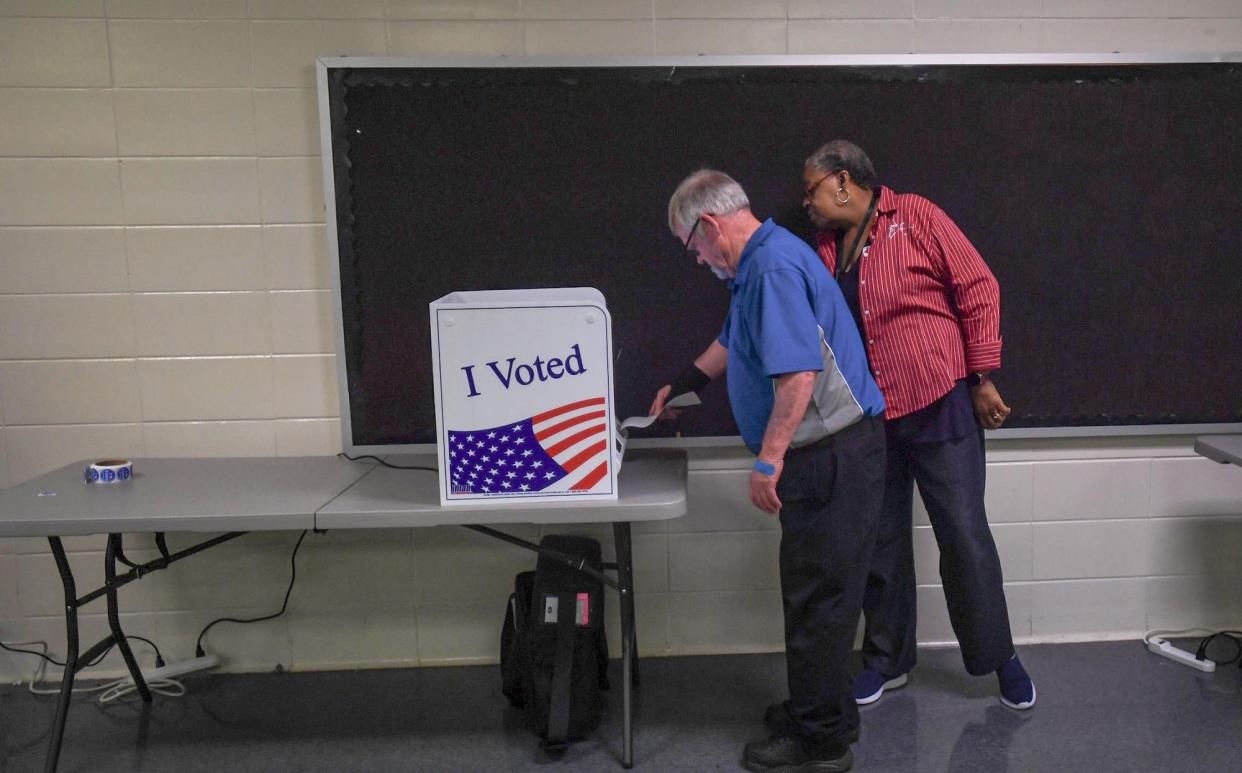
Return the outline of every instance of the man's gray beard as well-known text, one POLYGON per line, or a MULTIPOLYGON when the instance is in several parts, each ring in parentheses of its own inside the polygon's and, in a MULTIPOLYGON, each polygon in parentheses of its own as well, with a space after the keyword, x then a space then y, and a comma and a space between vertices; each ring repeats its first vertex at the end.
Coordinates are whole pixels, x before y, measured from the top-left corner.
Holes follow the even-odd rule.
POLYGON ((725 281, 733 278, 733 276, 725 270, 709 264, 709 267, 718 279, 725 281))

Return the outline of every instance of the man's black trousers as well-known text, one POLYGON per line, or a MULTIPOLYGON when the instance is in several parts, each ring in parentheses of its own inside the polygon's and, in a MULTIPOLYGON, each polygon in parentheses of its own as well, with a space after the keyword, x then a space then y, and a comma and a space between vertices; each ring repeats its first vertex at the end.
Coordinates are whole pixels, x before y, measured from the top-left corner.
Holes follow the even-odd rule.
POLYGON ((913 484, 917 481, 940 551, 940 570, 951 624, 960 644, 966 670, 973 675, 983 675, 1000 667, 1014 652, 999 559, 984 508, 985 462, 983 433, 982 429, 959 439, 929 443, 902 442, 890 432, 888 438, 885 500, 864 602, 866 625, 863 647, 864 667, 893 677, 912 670, 916 657, 916 589, 912 535, 913 484))
POLYGON ((881 417, 866 418, 815 444, 788 452, 776 492, 782 501, 780 565, 790 700, 786 707, 808 745, 832 749, 845 749, 860 720, 852 694, 849 666, 884 492, 885 434, 881 417))

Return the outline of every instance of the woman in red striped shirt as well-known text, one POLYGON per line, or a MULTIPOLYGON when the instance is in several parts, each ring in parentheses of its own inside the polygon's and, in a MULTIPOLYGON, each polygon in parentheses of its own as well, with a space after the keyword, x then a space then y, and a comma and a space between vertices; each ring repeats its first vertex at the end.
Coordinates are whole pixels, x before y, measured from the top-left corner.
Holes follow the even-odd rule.
POLYGON ((974 675, 997 673, 1003 704, 1018 710, 1032 707, 1036 689, 1015 654, 1004 595, 1001 566, 984 510, 984 430, 1002 426, 1010 411, 988 374, 1000 365, 1001 344, 998 283, 974 247, 942 209, 920 195, 896 193, 878 183, 870 158, 855 144, 838 139, 819 148, 806 162, 803 175, 805 205, 819 232, 816 245, 820 256, 841 287, 861 333, 872 373, 885 398, 888 459, 884 508, 864 601, 863 671, 855 678, 854 695, 859 704, 872 703, 886 690, 903 686, 915 661, 916 592, 912 540, 913 485, 917 480, 940 550, 940 571, 952 625, 959 641, 967 671, 974 675))

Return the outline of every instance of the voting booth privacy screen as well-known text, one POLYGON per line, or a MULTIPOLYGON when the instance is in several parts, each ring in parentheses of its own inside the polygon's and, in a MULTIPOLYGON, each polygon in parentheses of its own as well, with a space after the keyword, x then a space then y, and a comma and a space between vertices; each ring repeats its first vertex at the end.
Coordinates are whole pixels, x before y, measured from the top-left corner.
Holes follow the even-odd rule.
MULTIPOLYGON (((842 64, 831 58, 776 58, 762 61, 697 59, 600 66, 550 66, 514 61, 498 66, 438 66, 398 60, 323 59, 320 71, 324 158, 339 304, 338 357, 346 448, 384 450, 438 442, 428 304, 451 293, 536 287, 594 287, 604 295, 612 321, 616 414, 644 414, 656 390, 692 361, 720 331, 730 290, 687 256, 667 228, 667 200, 684 175, 705 166, 723 169, 743 184, 759 219, 771 218, 809 240, 815 235, 800 202, 802 162, 823 142, 842 137, 866 149, 884 186, 925 196, 944 209, 978 248, 1001 283, 1004 352, 995 382, 1014 411, 1006 425, 1043 434, 1156 430, 1177 426, 1196 433, 1242 422, 1242 363, 1236 340, 1242 325, 1242 65, 1230 61, 1128 62, 1119 61, 946 64, 896 57, 891 64, 842 64)), ((737 436, 723 385, 714 383, 676 422, 644 429, 644 436, 702 438, 737 436)), ((524 354, 567 358, 568 352, 551 349, 524 354)), ((495 375, 482 363, 475 378, 495 375)))
POLYGON ((603 295, 590 288, 454 292, 429 304, 440 479, 441 504, 527 500, 616 499, 617 450, 614 431, 610 320, 603 295))

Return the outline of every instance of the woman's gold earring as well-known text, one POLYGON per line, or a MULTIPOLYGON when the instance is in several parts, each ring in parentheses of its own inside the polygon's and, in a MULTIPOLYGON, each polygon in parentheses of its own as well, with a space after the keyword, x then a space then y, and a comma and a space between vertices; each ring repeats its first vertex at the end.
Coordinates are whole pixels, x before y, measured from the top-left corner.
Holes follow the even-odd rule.
POLYGON ((846 205, 850 199, 850 192, 842 186, 834 195, 834 202, 840 206, 846 205), (844 199, 840 198, 843 192, 845 195, 844 199))

